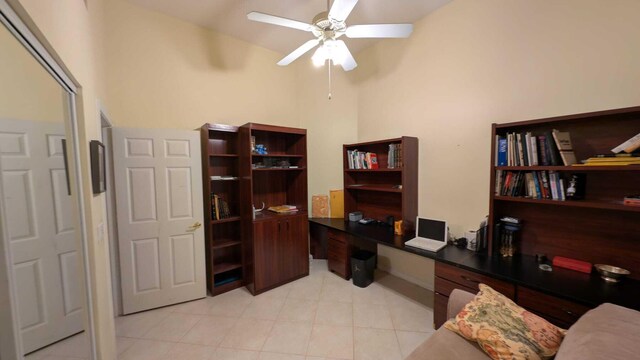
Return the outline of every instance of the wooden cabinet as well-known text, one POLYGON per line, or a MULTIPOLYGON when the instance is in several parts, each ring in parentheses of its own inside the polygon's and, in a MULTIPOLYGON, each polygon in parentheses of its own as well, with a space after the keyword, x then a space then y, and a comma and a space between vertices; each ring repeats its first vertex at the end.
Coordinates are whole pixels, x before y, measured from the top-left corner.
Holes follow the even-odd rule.
POLYGON ((395 221, 402 220, 404 228, 409 231, 414 230, 418 207, 418 138, 405 136, 398 138, 343 145, 344 191, 344 204, 345 218, 348 218, 348 212, 361 211, 365 217, 385 222, 388 216, 393 216, 395 221), (349 154, 353 151, 365 153, 373 153, 377 155, 378 169, 353 168, 350 164, 349 154), (391 145, 400 150, 393 150, 402 155, 396 156, 395 166, 390 169, 389 149, 391 145))
POLYGON ((450 293, 455 289, 460 289, 472 293, 477 293, 479 290, 478 284, 482 283, 487 285, 498 291, 513 300, 516 298, 516 288, 513 284, 447 264, 435 262, 435 291, 434 322, 435 328, 439 328, 447 319, 447 304, 450 293))
POLYGON ((557 326, 568 328, 582 315, 591 308, 590 307, 521 286, 493 278, 488 276, 436 261, 435 274, 434 324, 437 329, 447 320, 447 304, 449 296, 454 289, 459 289, 473 293, 478 293, 478 284, 483 283, 513 300, 520 306, 546 319, 557 326))
POLYGON ((581 316, 590 309, 589 307, 570 301, 536 291, 519 285, 517 303, 521 306, 557 325, 564 328, 571 326, 581 316))
POLYGON ((255 295, 309 274, 309 258, 307 204, 306 133, 304 129, 291 128, 249 123, 239 128, 241 189, 245 202, 241 208, 244 228, 249 229, 245 235, 246 247, 244 256, 248 259, 245 266, 247 288, 255 295), (296 205, 298 211, 291 214, 277 214, 269 211, 268 207, 284 205, 296 205), (265 146, 267 153, 258 154, 252 150, 252 144, 265 146), (253 216, 253 206, 258 209, 265 208, 253 216))
POLYGON ((346 236, 347 235, 341 232, 329 230, 328 234, 327 247, 327 253, 328 269, 338 275, 348 280, 351 278, 351 270, 350 266, 351 248, 346 236))

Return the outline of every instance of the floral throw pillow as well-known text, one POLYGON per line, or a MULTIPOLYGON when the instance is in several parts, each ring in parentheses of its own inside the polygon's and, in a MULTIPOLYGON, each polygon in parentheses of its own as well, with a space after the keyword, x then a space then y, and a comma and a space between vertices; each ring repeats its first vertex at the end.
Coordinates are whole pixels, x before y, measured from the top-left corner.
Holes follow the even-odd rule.
POLYGON ((482 349, 494 360, 529 360, 550 359, 556 354, 566 332, 534 314, 517 305, 513 301, 486 285, 479 284, 480 291, 472 301, 466 305, 458 315, 444 324, 446 328, 457 333, 468 340, 477 342, 482 349))

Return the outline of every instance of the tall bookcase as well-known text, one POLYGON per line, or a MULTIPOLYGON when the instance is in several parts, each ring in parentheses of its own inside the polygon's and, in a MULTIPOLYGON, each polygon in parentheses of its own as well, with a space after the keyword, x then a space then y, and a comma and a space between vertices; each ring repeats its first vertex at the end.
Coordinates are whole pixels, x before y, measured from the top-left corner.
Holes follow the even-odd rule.
POLYGON ((590 262, 614 265, 631 270, 631 278, 640 279, 640 207, 624 206, 622 200, 625 195, 640 193, 640 165, 616 166, 498 166, 494 163, 496 135, 503 136, 510 132, 541 134, 556 129, 570 133, 573 149, 578 160, 583 160, 598 154, 610 154, 613 148, 640 132, 640 107, 628 108, 502 124, 492 124, 492 158, 490 184, 489 247, 489 255, 498 256, 499 241, 494 238, 494 225, 504 216, 516 217, 524 221, 519 236, 519 252, 528 255, 543 253, 549 257, 562 256, 590 262), (565 180, 573 173, 586 174, 585 199, 560 201, 496 195, 496 170, 511 171, 555 171, 565 180))
POLYGON ((308 222, 307 207, 307 167, 306 130, 302 129, 249 123, 239 128, 241 190, 243 201, 241 215, 246 243, 244 249, 246 286, 254 295, 309 274, 308 222), (277 214, 266 210, 272 206, 286 205, 296 205, 298 212, 290 214, 277 214), (252 144, 265 146, 268 154, 259 154, 252 150, 252 144), (263 210, 253 215, 253 207, 263 210))
POLYGON ((240 208, 243 201, 241 197, 239 175, 240 165, 238 128, 234 126, 214 124, 206 124, 201 127, 201 142, 203 170, 203 188, 205 221, 207 282, 209 291, 215 295, 240 287, 244 285, 244 268, 241 213, 240 208), (224 217, 215 215, 212 197, 213 193, 227 202, 231 213, 224 217), (212 179, 212 177, 226 177, 223 179, 212 179))
POLYGON ((365 217, 385 221, 388 216, 393 216, 395 220, 403 220, 403 225, 406 230, 411 231, 415 229, 415 222, 418 210, 418 138, 404 136, 397 138, 343 145, 344 194, 344 210, 346 219, 350 212, 361 211, 365 217), (356 151, 363 152, 369 152, 377 154, 378 169, 349 169, 348 151, 356 151), (402 165, 394 168, 389 168, 389 145, 399 145, 402 149, 402 165))

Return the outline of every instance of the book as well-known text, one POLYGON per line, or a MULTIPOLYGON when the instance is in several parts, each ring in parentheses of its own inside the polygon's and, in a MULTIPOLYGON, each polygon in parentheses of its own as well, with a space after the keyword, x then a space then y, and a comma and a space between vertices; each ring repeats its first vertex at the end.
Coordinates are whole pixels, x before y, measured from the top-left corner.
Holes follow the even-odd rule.
POLYGON ((524 157, 524 151, 522 147, 523 144, 521 134, 517 133, 516 135, 516 139, 517 157, 518 161, 517 166, 525 166, 524 157))
POLYGON ((268 208, 268 210, 277 213, 282 214, 293 213, 298 211, 297 207, 294 205, 281 205, 277 206, 272 206, 268 208))
POLYGON ((540 156, 540 161, 539 163, 544 166, 548 166, 549 164, 547 153, 548 153, 546 146, 546 137, 543 135, 541 135, 537 137, 540 156))
POLYGON ((587 262, 569 258, 557 256, 555 256, 552 261, 553 266, 561 267, 564 268, 589 274, 592 269, 592 264, 587 262))
POLYGON ((545 132, 545 138, 546 142, 545 144, 548 150, 549 165, 553 166, 557 166, 561 165, 562 161, 559 154, 558 149, 555 143, 553 136, 551 132, 545 132))
POLYGON ((530 160, 530 164, 533 166, 538 166, 539 164, 537 145, 537 137, 533 135, 529 132, 528 134, 527 132, 528 138, 528 142, 531 150, 530 153, 531 155, 530 160))
POLYGON ((575 154, 573 151, 572 144, 569 132, 564 132, 553 129, 552 134, 559 152, 561 159, 565 166, 569 166, 574 164, 577 162, 575 154))
POLYGON ((497 141, 498 145, 497 162, 497 166, 506 166, 507 164, 507 139, 502 137, 499 137, 497 141))
POLYGON ((636 150, 640 149, 640 133, 639 133, 611 150, 614 153, 619 153, 623 151, 626 153, 631 153, 635 151, 636 150))
POLYGON ((379 167, 379 165, 377 159, 377 154, 375 153, 370 153, 370 168, 373 169, 378 169, 379 167))

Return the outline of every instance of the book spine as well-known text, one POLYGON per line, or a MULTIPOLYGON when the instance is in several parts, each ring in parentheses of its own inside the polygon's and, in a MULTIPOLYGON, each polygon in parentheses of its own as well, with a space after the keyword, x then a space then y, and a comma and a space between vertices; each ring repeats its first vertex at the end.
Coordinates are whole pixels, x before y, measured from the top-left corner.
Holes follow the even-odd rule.
POLYGON ((541 193, 542 195, 541 188, 541 187, 537 172, 533 172, 532 174, 534 182, 535 188, 535 197, 536 199, 540 199, 542 198, 541 193))
POLYGON ((557 200, 559 199, 557 190, 556 181, 557 183, 556 175, 557 175, 554 171, 550 171, 548 175, 549 175, 549 182, 550 182, 549 186, 551 190, 552 198, 553 200, 557 200))
POLYGON ((498 142, 497 165, 500 166, 506 166, 507 164, 507 142, 506 138, 500 138, 496 141, 498 142))
POLYGON ((566 200, 566 195, 565 191, 564 180, 562 179, 559 180, 559 185, 561 193, 561 200, 564 201, 566 200))
POLYGON ((529 133, 530 137, 530 144, 532 155, 532 165, 537 166, 539 165, 538 151, 537 148, 537 138, 529 133))
POLYGON ((528 143, 526 135, 526 133, 522 133, 520 137, 522 152, 523 160, 523 164, 524 166, 528 166, 530 165, 529 156, 528 143))
POLYGON ((547 155, 546 142, 546 138, 544 135, 540 135, 539 137, 538 135, 538 141, 540 157, 540 161, 541 165, 546 166, 550 165, 549 164, 547 155))
POLYGON ((561 160, 559 154, 559 153, 552 135, 551 132, 547 132, 546 134, 545 132, 546 142, 547 148, 549 149, 550 163, 550 165, 555 166, 561 165, 560 164, 561 160))
POLYGON ((496 170, 495 181, 494 189, 494 193, 495 195, 499 195, 500 193, 501 184, 502 180, 502 170, 496 170))

